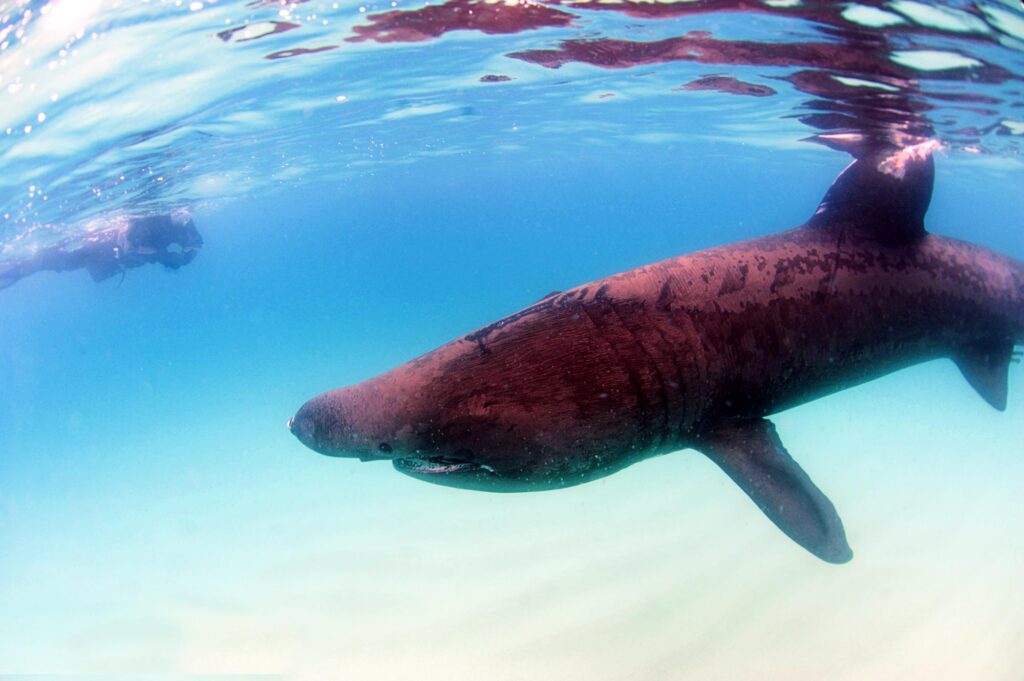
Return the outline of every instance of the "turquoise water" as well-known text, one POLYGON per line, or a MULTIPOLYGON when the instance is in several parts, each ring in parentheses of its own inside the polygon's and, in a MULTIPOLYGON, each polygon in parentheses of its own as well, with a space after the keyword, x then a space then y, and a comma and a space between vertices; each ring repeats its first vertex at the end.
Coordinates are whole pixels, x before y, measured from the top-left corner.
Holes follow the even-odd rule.
MULTIPOLYGON (((82 4, 101 37, 82 45, 83 72, 6 62, 2 113, 21 126, 38 106, 17 96, 66 88, 68 93, 31 133, 1 138, 4 258, 77 234, 106 216, 189 208, 206 244, 194 262, 173 273, 153 264, 95 285, 84 272, 38 273, 0 292, 0 673, 108 678, 267 675, 299 679, 1018 679, 1023 662, 1024 596, 1018 581, 1024 567, 1024 393, 1019 365, 1011 365, 1010 405, 999 414, 977 397, 950 361, 934 361, 774 416, 787 448, 836 504, 856 557, 842 567, 821 563, 784 538, 710 461, 693 451, 676 452, 580 487, 536 494, 492 495, 422 484, 380 464, 322 457, 301 446, 284 424, 313 394, 366 379, 538 299, 546 293, 678 254, 784 229, 805 221, 849 156, 802 140, 814 131, 795 118, 807 96, 788 90, 768 67, 668 63, 611 70, 572 64, 556 71, 502 55, 556 44, 570 29, 654 39, 690 30, 718 30, 728 38, 800 40, 800 32, 778 34, 780 18, 732 13, 644 20, 578 11, 587 25, 499 35, 466 31, 412 44, 344 43, 351 26, 367 24, 356 5, 302 4, 302 28, 240 44, 215 37, 221 26, 281 19, 276 2, 254 7, 220 1, 190 12, 188 3, 82 4), (712 72, 777 88, 763 98, 669 89, 712 72), (338 49, 291 59, 263 60, 273 50, 339 43, 338 49), (487 73, 514 75, 513 82, 479 83, 487 73)), ((1017 96, 987 106, 1000 125, 972 140, 941 132, 950 112, 934 113, 943 140, 928 228, 1024 259, 1020 170, 1017 96)), ((965 42, 951 32, 913 37, 1024 72, 1013 44, 965 42)), ((949 88, 992 94, 969 79, 952 79, 949 88)), ((35 3, 0 3, 11 16, 35 3)))

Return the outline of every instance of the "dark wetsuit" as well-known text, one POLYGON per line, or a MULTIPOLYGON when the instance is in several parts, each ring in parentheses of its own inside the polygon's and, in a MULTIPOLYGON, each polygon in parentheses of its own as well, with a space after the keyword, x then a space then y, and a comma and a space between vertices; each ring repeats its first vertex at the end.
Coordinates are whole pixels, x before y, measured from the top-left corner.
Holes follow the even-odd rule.
POLYGON ((116 226, 41 249, 29 257, 0 264, 0 289, 10 286, 22 278, 39 271, 65 271, 86 268, 94 281, 101 281, 135 267, 150 263, 159 263, 170 269, 177 269, 192 261, 204 243, 190 216, 183 213, 137 218, 116 226))

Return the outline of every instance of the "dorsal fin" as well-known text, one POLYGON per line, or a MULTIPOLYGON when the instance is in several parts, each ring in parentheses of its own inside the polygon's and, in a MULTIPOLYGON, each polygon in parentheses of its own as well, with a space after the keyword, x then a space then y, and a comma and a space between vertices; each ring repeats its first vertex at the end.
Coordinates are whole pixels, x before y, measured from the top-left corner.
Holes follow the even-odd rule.
POLYGON ((909 243, 926 235, 924 220, 931 198, 934 179, 934 164, 930 153, 936 144, 927 142, 920 145, 904 148, 887 155, 880 154, 858 159, 849 165, 834 181, 815 213, 808 222, 809 226, 822 228, 843 224, 853 235, 894 244, 909 243))

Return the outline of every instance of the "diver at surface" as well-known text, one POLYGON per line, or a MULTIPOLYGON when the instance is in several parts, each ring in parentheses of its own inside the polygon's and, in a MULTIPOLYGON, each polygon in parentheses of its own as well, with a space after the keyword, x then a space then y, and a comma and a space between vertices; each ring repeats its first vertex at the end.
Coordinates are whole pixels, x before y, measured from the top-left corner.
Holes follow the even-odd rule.
POLYGON ((170 214, 131 218, 113 221, 110 226, 79 237, 65 239, 53 245, 41 248, 24 257, 0 263, 0 289, 7 288, 26 276, 42 271, 61 272, 85 268, 95 282, 99 282, 126 271, 150 263, 159 263, 174 271, 191 262, 203 245, 203 240, 190 215, 182 210, 170 214))

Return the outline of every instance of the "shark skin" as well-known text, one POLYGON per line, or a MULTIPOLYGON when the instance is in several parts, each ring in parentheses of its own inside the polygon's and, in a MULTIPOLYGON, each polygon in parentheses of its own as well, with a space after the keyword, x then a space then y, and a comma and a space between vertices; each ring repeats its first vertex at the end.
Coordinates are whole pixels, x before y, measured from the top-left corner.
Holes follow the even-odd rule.
POLYGON ((503 492, 565 488, 608 475, 646 458, 688 448, 703 452, 728 474, 782 531, 822 560, 841 564, 853 556, 834 506, 786 451, 768 415, 928 360, 951 357, 977 392, 996 409, 1006 409, 1008 370, 1015 344, 1024 342, 1024 264, 976 245, 926 233, 923 220, 931 196, 934 168, 928 149, 907 148, 888 156, 856 160, 837 178, 810 221, 792 230, 659 262, 546 296, 537 303, 365 382, 315 397, 302 406, 288 425, 303 444, 325 455, 391 460, 398 471, 421 480, 454 487, 503 492))

